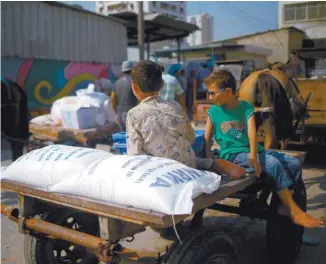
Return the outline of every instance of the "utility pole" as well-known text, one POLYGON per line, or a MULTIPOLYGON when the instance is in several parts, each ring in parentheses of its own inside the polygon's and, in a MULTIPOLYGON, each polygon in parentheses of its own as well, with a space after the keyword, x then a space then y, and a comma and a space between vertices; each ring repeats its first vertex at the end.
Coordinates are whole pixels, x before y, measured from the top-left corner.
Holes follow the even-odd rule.
POLYGON ((138 4, 138 38, 139 54, 139 58, 140 60, 144 60, 144 20, 143 5, 143 1, 139 1, 138 4))

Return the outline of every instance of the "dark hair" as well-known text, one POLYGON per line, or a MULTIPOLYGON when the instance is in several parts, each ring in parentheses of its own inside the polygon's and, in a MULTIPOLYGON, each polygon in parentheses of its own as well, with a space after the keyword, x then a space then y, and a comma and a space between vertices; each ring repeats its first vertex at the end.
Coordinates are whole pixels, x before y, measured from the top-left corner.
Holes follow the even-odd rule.
POLYGON ((123 75, 130 75, 131 74, 131 70, 126 71, 122 72, 123 75))
POLYGON ((160 90, 162 86, 162 75, 161 66, 156 63, 153 62, 148 60, 143 60, 138 62, 132 70, 131 75, 132 80, 142 91, 143 92, 155 92, 160 90))
POLYGON ((231 88, 233 93, 237 92, 236 91, 236 80, 232 73, 229 71, 225 69, 216 69, 218 70, 214 70, 204 81, 205 85, 208 86, 212 84, 214 84, 220 88, 220 89, 231 88))
POLYGON ((165 69, 164 66, 160 65, 162 73, 166 70, 165 69))

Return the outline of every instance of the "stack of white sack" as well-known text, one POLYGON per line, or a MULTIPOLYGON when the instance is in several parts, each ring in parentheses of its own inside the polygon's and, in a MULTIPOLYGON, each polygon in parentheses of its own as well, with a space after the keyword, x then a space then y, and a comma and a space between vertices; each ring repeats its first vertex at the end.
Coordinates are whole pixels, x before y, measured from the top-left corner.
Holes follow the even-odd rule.
POLYGON ((96 92, 89 89, 89 88, 87 89, 82 89, 77 91, 76 94, 78 99, 80 103, 83 107, 95 107, 97 111, 96 116, 96 124, 100 126, 102 126, 107 122, 115 122, 114 113, 113 109, 110 102, 110 98, 105 94, 100 92, 96 92))
POLYGON ((65 106, 75 106, 79 105, 78 98, 75 96, 68 96, 61 98, 53 102, 51 109, 51 115, 54 125, 58 126, 61 125, 62 125, 62 118, 61 109, 65 106))
POLYGON ((39 126, 49 126, 54 125, 54 123, 51 115, 49 114, 45 115, 41 115, 34 118, 30 120, 30 124, 31 124, 39 126))
POLYGON ((110 102, 110 98, 102 92, 93 92, 93 86, 88 87, 90 88, 78 90, 76 93, 76 96, 70 96, 64 97, 55 101, 52 106, 51 111, 51 115, 53 122, 55 126, 61 125, 66 128, 80 129, 84 129, 93 127, 98 126, 103 126, 107 123, 115 123, 115 117, 113 109, 110 102))
POLYGON ((221 176, 210 172, 193 169, 173 160, 147 156, 138 156, 116 155, 88 149, 58 146, 42 148, 36 152, 27 154, 6 169, 3 173, 3 179, 20 182, 56 193, 83 197, 106 203, 106 202, 173 215, 186 214, 192 214, 193 199, 204 193, 211 193, 217 190, 221 180, 221 176))
POLYGON ((1 172, 1 179, 3 179, 24 184, 39 189, 48 191, 51 186, 73 176, 73 175, 82 173, 87 167, 95 161, 98 161, 112 156, 112 154, 104 151, 88 148, 84 148, 61 145, 52 145, 40 149, 34 150, 22 156, 1 172))

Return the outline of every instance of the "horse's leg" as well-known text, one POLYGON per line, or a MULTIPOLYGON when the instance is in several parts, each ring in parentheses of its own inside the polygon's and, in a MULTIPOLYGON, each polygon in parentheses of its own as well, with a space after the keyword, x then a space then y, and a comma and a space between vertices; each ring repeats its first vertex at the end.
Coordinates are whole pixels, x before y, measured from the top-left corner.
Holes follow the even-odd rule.
POLYGON ((271 113, 270 115, 267 119, 263 120, 263 128, 265 135, 265 140, 264 145, 265 149, 275 149, 279 147, 279 143, 276 135, 275 120, 274 122, 273 117, 271 113))
POLYGON ((24 145, 23 143, 11 140, 10 139, 10 143, 12 152, 12 161, 14 161, 19 158, 19 157, 23 155, 23 151, 24 145))

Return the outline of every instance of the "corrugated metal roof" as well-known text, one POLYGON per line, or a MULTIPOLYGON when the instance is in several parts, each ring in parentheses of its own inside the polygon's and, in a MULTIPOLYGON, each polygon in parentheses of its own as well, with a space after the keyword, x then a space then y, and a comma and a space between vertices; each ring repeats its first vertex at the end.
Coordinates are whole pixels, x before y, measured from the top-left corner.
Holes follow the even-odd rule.
MULTIPOLYGON (((233 44, 221 43, 218 43, 214 44, 207 44, 189 47, 180 49, 180 52, 187 52, 203 50, 208 49, 219 49, 217 48, 232 49, 242 48, 245 46, 243 45, 233 44)), ((177 47, 172 49, 167 49, 157 50, 153 52, 152 53, 153 56, 162 57, 168 57, 173 53, 178 51, 177 47)))
POLYGON ((103 14, 98 13, 88 10, 81 8, 78 7, 70 4, 62 3, 64 2, 54 1, 41 1, 46 4, 51 5, 67 8, 72 10, 77 11, 84 13, 90 14, 96 16, 103 17, 107 19, 113 20, 120 23, 124 24, 127 22, 114 17, 102 15, 103 14))
POLYGON ((66 60, 77 62, 120 63, 127 58, 127 34, 125 25, 117 21, 107 17, 88 14, 88 12, 78 12, 80 8, 66 8, 61 3, 53 5, 47 2, 27 1, 6 1, 1 3, 1 48, 2 56, 43 59, 66 60))
MULTIPOLYGON (((165 15, 157 14, 145 14, 144 17, 144 22, 145 42, 154 42, 166 40, 171 39, 183 38, 187 36, 193 32, 199 30, 200 28, 194 24, 190 23, 180 20, 171 18, 165 15)), ((128 46, 137 45, 138 43, 137 16, 137 14, 133 12, 123 12, 114 14, 110 15, 110 16, 118 18, 127 22, 128 42, 128 46)))
POLYGON ((258 32, 250 34, 240 36, 227 39, 216 41, 211 42, 208 44, 219 43, 220 43, 228 41, 228 42, 237 40, 246 38, 260 35, 273 32, 275 33, 280 31, 287 30, 292 31, 296 31, 302 33, 304 33, 305 32, 295 27, 284 27, 282 28, 276 29, 264 31, 262 32, 258 32))

